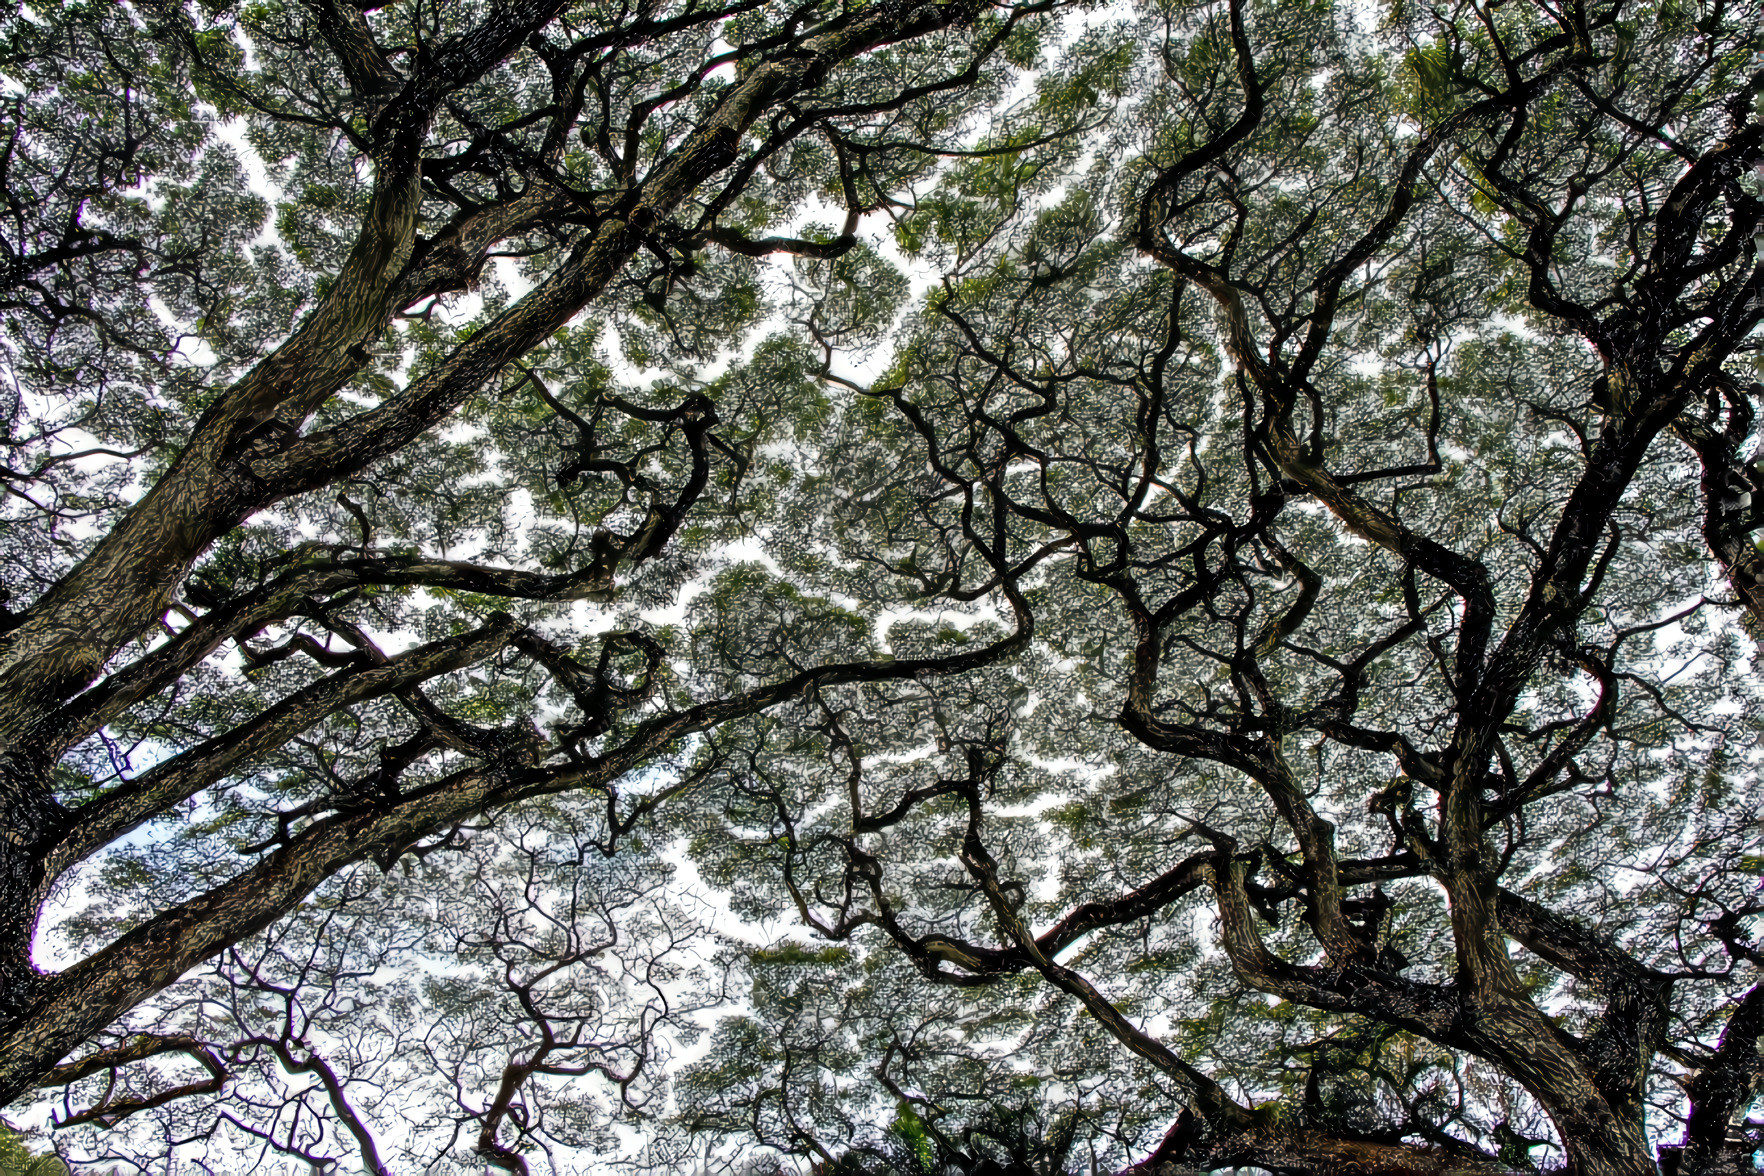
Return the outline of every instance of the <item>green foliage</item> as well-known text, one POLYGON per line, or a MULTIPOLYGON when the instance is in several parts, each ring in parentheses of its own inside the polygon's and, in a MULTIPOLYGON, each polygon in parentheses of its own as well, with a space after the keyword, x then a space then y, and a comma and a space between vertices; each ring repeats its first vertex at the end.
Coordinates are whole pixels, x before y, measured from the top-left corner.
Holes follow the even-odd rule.
MULTIPOLYGON (((1738 7, 1646 2, 1580 14, 1530 5, 1057 3, 954 10, 884 4, 333 5, 44 5, 7 17, 0 402, 9 457, 0 466, 0 785, 0 1075, 25 1092, 54 1064, 15 1009, 52 1009, 108 1063, 54 1095, 78 1163, 153 1171, 277 1162, 440 1171, 545 1154, 561 1169, 977 1173, 1125 1169, 1170 1139, 1177 1167, 1323 1171, 1319 1141, 1451 1149, 1467 1162, 1614 1171, 1711 1108, 1686 1059, 1710 1072, 1758 962, 1760 700, 1742 610, 1752 613, 1760 402, 1758 29, 1738 7)), ((0 1166, 44 1163, 0 1135, 0 1166)))
POLYGON ((24 1137, 7 1125, 0 1123, 0 1172, 8 1176, 65 1176, 69 1168, 54 1154, 41 1154, 31 1148, 24 1137))
POLYGON ((927 1130, 925 1124, 908 1101, 901 1100, 889 1132, 898 1139, 921 1170, 929 1172, 934 1169, 937 1151, 936 1142, 927 1130))
POLYGON ((794 942, 787 941, 776 947, 756 949, 749 954, 750 961, 756 965, 800 966, 805 965, 836 966, 850 963, 853 957, 850 949, 834 946, 817 949, 807 948, 794 942))

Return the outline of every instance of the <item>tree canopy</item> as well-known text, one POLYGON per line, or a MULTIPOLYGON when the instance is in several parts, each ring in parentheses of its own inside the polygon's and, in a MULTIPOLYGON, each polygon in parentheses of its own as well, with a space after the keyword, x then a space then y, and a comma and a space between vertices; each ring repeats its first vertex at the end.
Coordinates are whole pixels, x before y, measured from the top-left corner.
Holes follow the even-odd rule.
POLYGON ((1750 1172, 1764 1136, 1761 723, 1764 490, 1764 41, 1755 10, 1724 0, 1219 0, 191 0, 32 0, 4 17, 0 248, 5 455, 0 480, 0 1103, 78 1170, 476 1171, 1171 1172, 1750 1172))

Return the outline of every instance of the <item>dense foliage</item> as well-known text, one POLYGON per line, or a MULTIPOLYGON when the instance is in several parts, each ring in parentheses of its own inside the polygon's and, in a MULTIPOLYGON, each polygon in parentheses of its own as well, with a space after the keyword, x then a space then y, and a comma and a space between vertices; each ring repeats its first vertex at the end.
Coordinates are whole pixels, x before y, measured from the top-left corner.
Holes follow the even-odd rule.
POLYGON ((0 545, 0 1103, 78 1170, 351 1170, 981 1172, 1752 1172, 1764 1029, 1757 637, 1764 634, 1764 426, 1764 40, 1755 11, 1724 0, 1457 0, 1453 3, 746 0, 72 0, 22 5, 4 19, 0 266, 6 431, 0 545))

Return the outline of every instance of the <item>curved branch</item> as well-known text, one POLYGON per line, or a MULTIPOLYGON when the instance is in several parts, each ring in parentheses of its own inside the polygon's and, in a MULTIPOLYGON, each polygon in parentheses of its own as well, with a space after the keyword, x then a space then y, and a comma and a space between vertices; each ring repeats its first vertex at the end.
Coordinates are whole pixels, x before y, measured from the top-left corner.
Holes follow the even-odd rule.
MULTIPOLYGON (((1033 616, 1022 594, 1009 584, 1003 588, 1017 622, 1016 630, 982 649, 946 657, 834 664, 804 671, 780 682, 639 723, 621 746, 576 765, 555 769, 504 762, 460 771, 423 789, 314 821, 231 879, 146 921, 64 972, 41 978, 31 994, 32 1006, 0 1029, 0 1106, 32 1087, 74 1046, 211 955, 280 919, 314 888, 350 863, 373 859, 386 868, 411 845, 492 805, 572 790, 605 790, 685 736, 761 711, 814 690, 845 683, 910 679, 922 674, 955 674, 989 665, 1017 652, 1033 638, 1033 616)), ((490 631, 500 642, 513 623, 506 620, 490 631)))
POLYGON ((55 1067, 37 1084, 44 1087, 68 1085, 106 1070, 111 1071, 113 1084, 116 1070, 125 1065, 168 1053, 181 1053, 191 1058, 209 1072, 210 1078, 205 1081, 170 1087, 148 1097, 110 1100, 110 1091, 94 1106, 55 1121, 56 1129, 94 1123, 111 1129, 133 1114, 166 1104, 177 1099, 201 1094, 220 1093, 231 1076, 208 1044, 187 1035, 161 1035, 141 1034, 123 1045, 100 1050, 77 1061, 55 1067))
MULTIPOLYGON (((1749 1140, 1738 1144, 1729 1141, 1730 1123, 1751 1104, 1764 1081, 1764 1055, 1760 1055, 1759 1044, 1764 1037, 1764 985, 1754 985, 1739 1001, 1730 1016, 1714 1055, 1693 1074, 1686 1090, 1692 1107, 1682 1144, 1671 1150, 1675 1154, 1667 1172, 1689 1174, 1715 1170, 1720 1161, 1736 1161, 1749 1165, 1755 1147, 1749 1140)), ((1663 1161, 1669 1149, 1662 1149, 1663 1161)))
POLYGON ((47 879, 51 880, 92 853, 202 789, 241 764, 269 752, 337 709, 406 689, 439 674, 465 668, 495 654, 507 644, 516 627, 513 618, 499 613, 481 630, 417 647, 383 662, 344 669, 298 691, 265 710, 248 723, 182 752, 75 811, 76 820, 48 855, 47 879))

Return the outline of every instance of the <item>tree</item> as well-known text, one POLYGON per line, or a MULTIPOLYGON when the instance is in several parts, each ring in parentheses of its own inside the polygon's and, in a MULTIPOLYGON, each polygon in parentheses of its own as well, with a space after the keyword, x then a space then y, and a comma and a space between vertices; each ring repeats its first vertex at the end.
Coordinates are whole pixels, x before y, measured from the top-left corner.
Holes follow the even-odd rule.
MULTIPOLYGON (((996 89, 999 51, 1042 6, 991 13, 962 7, 578 9, 555 3, 370 15, 352 7, 208 10, 72 7, 13 19, 9 68, 40 102, 16 100, 9 177, 12 367, 16 373, 13 574, 29 601, 3 638, 6 837, 0 1092, 14 1098, 74 1046, 205 957, 272 924, 350 863, 395 858, 506 799, 609 785, 698 727, 761 708, 822 678, 897 670, 823 668, 808 678, 658 716, 629 742, 623 717, 660 693, 663 650, 643 634, 608 634, 585 662, 509 614, 447 605, 421 644, 388 655, 348 612, 392 608, 411 587, 540 603, 607 598, 617 573, 655 558, 709 486, 713 464, 739 461, 702 391, 642 404, 593 391, 592 330, 565 330, 580 310, 618 282, 639 308, 694 276, 715 309, 696 318, 697 347, 752 318, 747 258, 786 248, 837 255, 855 243, 745 236, 829 183, 847 193, 905 183, 938 137, 958 133, 939 96, 996 89), (38 910, 67 870, 151 819, 206 794, 240 803, 259 787, 298 796, 271 818, 248 870, 186 894, 79 966, 46 978, 28 958, 38 910), (531 453, 534 496, 575 531, 539 538, 540 571, 442 560, 454 530, 504 488, 439 486, 425 463, 490 461, 431 438, 437 425, 466 408, 503 436, 557 432, 561 469, 531 453), (527 717, 495 729, 499 688, 450 715, 422 691, 425 683, 503 657, 543 666, 576 710, 555 737, 570 767, 544 767, 546 741, 527 717), (434 327, 433 301, 474 284, 495 251, 528 259, 538 287, 470 331, 434 327), (286 251, 253 244, 266 210, 248 192, 236 152, 212 139, 217 116, 235 116, 299 196, 277 211, 286 251), (258 708, 198 682, 211 654, 274 628, 287 640, 241 655, 288 691, 258 708), (417 733, 360 763, 333 760, 315 724, 393 721, 380 699, 415 717, 417 733), (63 760, 118 722, 164 758, 141 776, 63 760), (335 507, 363 528, 350 543, 288 541, 315 489, 339 487, 335 507), (234 770, 294 741, 311 748, 322 774, 288 786, 234 770), (93 457, 148 461, 152 489, 124 510, 129 466, 89 474, 78 462, 93 457), (912 144, 852 158, 843 145, 844 123, 912 144), (424 374, 402 382, 379 370, 407 348, 424 374), (285 501, 284 528, 240 526, 285 501), (107 526, 89 541, 65 534, 96 513, 107 526), (76 454, 55 442, 75 429, 99 443, 76 454), (571 381, 570 407, 547 389, 554 368, 571 381), (364 480, 389 458, 413 477, 364 480), (692 264, 713 238, 730 259, 692 264), (189 623, 155 644, 168 611, 189 623), (434 752, 477 765, 443 771, 434 752)), ((775 408, 742 417, 743 443, 764 442, 775 408)), ((247 813, 223 799, 220 821, 247 813)))
POLYGON ((8 274, 8 629, 0 639, 0 1099, 62 1089, 60 1124, 102 1127, 82 1155, 118 1163, 235 1146, 392 1171, 473 1155, 506 1169, 614 1151, 625 1128, 647 1131, 652 1165, 799 1157, 825 1170, 1203 1170, 1693 1172, 1752 1171, 1763 1008, 1754 637, 1764 631, 1755 381, 1764 312, 1764 40, 1731 5, 1510 3, 1367 12, 1327 3, 1150 4, 1095 13, 1042 4, 359 6, 303 4, 28 8, 9 23, 8 274), (51 906, 81 958, 51 973, 31 953, 51 906), (725 920, 783 913, 802 936, 744 948, 725 920), (691 910, 676 878, 684 854, 724 913, 691 910), (670 1062, 722 1005, 701 1058, 670 1062), (890 255, 933 279, 920 297, 890 255))

